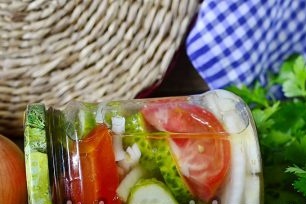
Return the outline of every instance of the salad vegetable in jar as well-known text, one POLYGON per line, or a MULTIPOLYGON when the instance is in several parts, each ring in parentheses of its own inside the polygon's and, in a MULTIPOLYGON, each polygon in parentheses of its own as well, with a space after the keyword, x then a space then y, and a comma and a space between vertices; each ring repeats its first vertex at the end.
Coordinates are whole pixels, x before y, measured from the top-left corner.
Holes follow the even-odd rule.
POLYGON ((71 102, 63 111, 51 107, 47 109, 43 104, 29 104, 25 114, 25 150, 29 203, 36 203, 129 204, 151 203, 160 204, 179 204, 225 203, 229 204, 250 203, 262 203, 262 176, 260 152, 258 144, 256 130, 249 109, 241 99, 230 92, 223 90, 215 90, 199 95, 180 97, 141 99, 95 103, 71 102))

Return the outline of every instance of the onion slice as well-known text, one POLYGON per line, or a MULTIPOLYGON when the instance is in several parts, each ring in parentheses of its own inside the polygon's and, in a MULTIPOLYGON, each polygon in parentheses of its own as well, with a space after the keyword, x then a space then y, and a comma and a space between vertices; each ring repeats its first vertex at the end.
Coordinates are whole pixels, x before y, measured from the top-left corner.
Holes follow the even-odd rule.
POLYGON ((229 204, 246 203, 250 203, 255 204, 260 203, 260 178, 258 175, 261 171, 261 160, 259 146, 256 136, 257 135, 252 117, 248 108, 240 98, 230 92, 223 90, 215 90, 205 95, 206 104, 219 120, 223 122, 225 128, 230 135, 231 147, 231 167, 227 181, 221 193, 221 202, 229 204))
POLYGON ((115 159, 116 161, 120 161, 124 159, 125 157, 125 151, 123 150, 122 141, 122 135, 125 131, 125 118, 120 116, 114 116, 116 117, 112 117, 112 130, 115 134, 113 136, 113 146, 115 154, 115 159))

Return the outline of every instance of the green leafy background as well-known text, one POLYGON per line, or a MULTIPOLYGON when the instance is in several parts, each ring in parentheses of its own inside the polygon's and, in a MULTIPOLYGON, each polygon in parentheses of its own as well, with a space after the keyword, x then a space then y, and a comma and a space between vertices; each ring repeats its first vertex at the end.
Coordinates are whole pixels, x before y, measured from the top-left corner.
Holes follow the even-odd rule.
POLYGON ((253 86, 249 87, 245 86, 240 87, 232 86, 226 88, 235 93, 243 99, 250 107, 254 118, 258 133, 263 165, 264 183, 264 193, 265 203, 276 203, 285 204, 306 203, 306 70, 305 59, 301 56, 297 55, 293 55, 284 62, 278 74, 269 74, 269 83, 266 87, 261 86, 259 82, 255 82, 253 86), (271 88, 277 86, 281 86, 284 96, 283 98, 278 99, 271 94, 271 88))

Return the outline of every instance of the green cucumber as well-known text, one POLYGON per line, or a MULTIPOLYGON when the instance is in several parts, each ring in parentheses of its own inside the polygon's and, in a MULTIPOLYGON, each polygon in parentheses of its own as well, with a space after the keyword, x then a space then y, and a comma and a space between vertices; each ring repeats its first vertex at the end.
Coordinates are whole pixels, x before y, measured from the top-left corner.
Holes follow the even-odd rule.
POLYGON ((96 122, 94 113, 89 109, 80 109, 78 113, 77 130, 80 137, 80 138, 84 138, 87 134, 88 135, 91 130, 93 130, 96 125, 96 122))
POLYGON ((148 138, 149 133, 147 129, 147 125, 141 113, 137 112, 132 113, 125 110, 120 102, 109 102, 105 108, 104 113, 103 120, 110 128, 112 124, 112 118, 119 116, 125 118, 125 130, 123 134, 122 141, 123 148, 126 150, 128 147, 132 147, 135 143, 141 152, 141 156, 139 160, 139 164, 150 174, 155 177, 161 177, 158 166, 155 162, 154 154, 148 138))
POLYGON ((93 104, 86 103, 82 103, 78 110, 75 124, 75 128, 76 128, 78 136, 78 139, 82 139, 88 135, 96 126, 96 111, 97 107, 93 104))
POLYGON ((27 106, 27 109, 25 113, 24 129, 25 143, 24 147, 25 157, 26 171, 28 194, 28 198, 29 204, 47 204, 52 203, 51 198, 49 176, 49 171, 47 151, 46 124, 46 119, 45 106, 42 104, 32 104, 27 106))
POLYGON ((128 134, 139 133, 143 133, 147 131, 146 124, 142 115, 140 112, 139 112, 132 114, 126 117, 126 122, 125 133, 128 134))
POLYGON ((126 135, 123 139, 123 143, 124 147, 133 145, 135 143, 137 144, 142 154, 142 155, 138 163, 142 166, 148 171, 155 177, 163 179, 177 200, 179 200, 183 203, 189 203, 189 201, 193 199, 193 197, 188 187, 183 178, 180 174, 175 161, 171 152, 167 139, 167 133, 160 133, 159 139, 150 139, 147 137, 150 133, 147 130, 147 125, 141 113, 139 112, 126 117, 126 135))
POLYGON ((116 191, 118 196, 122 201, 126 202, 130 193, 132 187, 142 178, 146 175, 146 173, 144 169, 140 166, 136 166, 126 175, 120 183, 116 191))
POLYGON ((103 122, 109 127, 111 127, 112 123, 112 117, 119 116, 125 117, 123 115, 123 113, 124 111, 120 102, 118 101, 111 101, 113 102, 108 102, 102 109, 102 114, 103 122))
POLYGON ((31 204, 52 204, 50 191, 49 176, 49 172, 48 167, 46 164, 48 163, 48 159, 47 154, 39 152, 32 152, 26 156, 26 162, 31 165, 26 165, 27 179, 28 190, 29 202, 31 204))
POLYGON ((65 121, 67 121, 66 125, 66 132, 69 137, 74 140, 80 140, 87 136, 90 132, 96 125, 96 114, 97 108, 95 104, 85 103, 73 102, 69 104, 65 110, 64 109, 65 121))
POLYGON ((166 184, 176 199, 180 201, 180 203, 189 203, 189 201, 193 199, 193 197, 187 185, 184 180, 179 171, 176 163, 171 152, 170 147, 166 138, 168 136, 164 135, 165 139, 155 139, 155 140, 151 142, 155 149, 155 159, 159 167, 161 173, 166 184))
POLYGON ((138 182, 137 182, 135 186, 131 189, 131 192, 127 202, 127 204, 178 204, 178 203, 173 196, 165 184, 155 179, 145 179, 138 182))
POLYGON ((142 115, 139 111, 138 113, 136 113, 126 117, 126 122, 125 135, 123 138, 123 146, 125 150, 128 146, 132 146, 133 144, 137 144, 138 147, 141 152, 141 156, 139 162, 139 164, 149 172, 155 177, 160 177, 160 174, 159 169, 156 163, 155 162, 155 158, 154 153, 150 144, 150 142, 147 136, 150 134, 147 131, 146 124, 142 115))
POLYGON ((34 150, 39 152, 46 153, 47 152, 46 139, 46 127, 45 106, 42 104, 33 104, 28 106, 25 115, 24 127, 25 141, 25 146, 26 148, 31 150, 32 151, 34 150))

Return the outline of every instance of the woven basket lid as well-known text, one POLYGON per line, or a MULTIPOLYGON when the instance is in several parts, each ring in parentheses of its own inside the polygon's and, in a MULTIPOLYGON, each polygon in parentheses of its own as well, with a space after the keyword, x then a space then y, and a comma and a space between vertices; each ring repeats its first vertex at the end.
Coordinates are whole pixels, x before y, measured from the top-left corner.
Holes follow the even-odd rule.
POLYGON ((23 114, 28 103, 41 102, 48 106, 62 107, 72 100, 76 100, 96 102, 106 100, 134 98, 139 92, 162 78, 175 52, 181 43, 191 20, 195 14, 199 5, 198 0, 58 0, 0 0, 0 133, 8 135, 22 134, 23 114))

